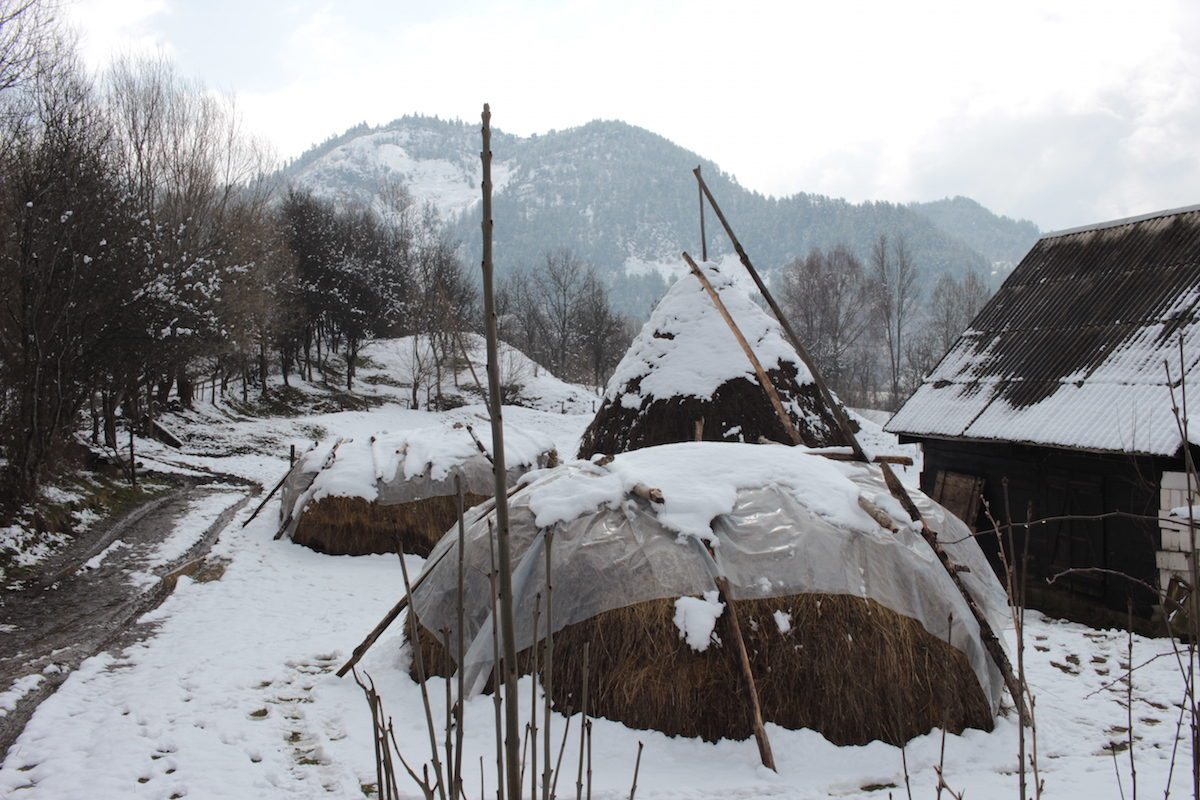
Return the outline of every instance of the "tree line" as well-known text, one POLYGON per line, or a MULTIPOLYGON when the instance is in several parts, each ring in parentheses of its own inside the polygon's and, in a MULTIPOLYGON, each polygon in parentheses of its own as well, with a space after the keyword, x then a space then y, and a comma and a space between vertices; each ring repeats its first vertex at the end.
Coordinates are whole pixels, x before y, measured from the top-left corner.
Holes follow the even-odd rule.
MULTIPOLYGON (((477 286, 433 210, 419 207, 400 185, 384 185, 372 206, 337 204, 304 191, 274 187, 275 162, 267 146, 245 133, 234 102, 180 76, 165 58, 118 58, 98 76, 87 73, 50 3, 33 0, 0 0, 0 440, 1 500, 16 505, 33 499, 42 480, 74 465, 76 434, 89 431, 95 447, 116 450, 121 425, 148 428, 167 407, 191 407, 200 389, 246 399, 267 394, 272 378, 322 380, 352 389, 360 346, 371 337, 423 334, 437 374, 457 357, 456 340, 478 320, 477 286)), ((600 374, 608 362, 599 356, 578 367, 589 341, 573 320, 571 332, 556 331, 553 350, 536 350, 569 377, 600 374)), ((565 290, 574 307, 592 311, 595 332, 616 330, 604 290, 594 276, 565 290)), ((526 321, 552 319, 543 294, 513 281, 510 308, 526 321)))
POLYGON ((828 382, 844 401, 853 406, 894 410, 912 392, 945 354, 991 295, 983 276, 971 268, 958 277, 942 272, 930 287, 921 283, 920 272, 905 237, 882 234, 874 241, 866 264, 845 245, 813 250, 805 257, 792 260, 780 273, 782 307, 828 382))

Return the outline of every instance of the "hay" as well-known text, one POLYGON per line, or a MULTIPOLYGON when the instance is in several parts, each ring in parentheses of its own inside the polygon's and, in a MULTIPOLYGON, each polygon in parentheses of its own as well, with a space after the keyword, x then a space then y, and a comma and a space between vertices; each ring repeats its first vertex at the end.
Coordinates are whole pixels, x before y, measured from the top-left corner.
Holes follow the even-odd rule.
MULTIPOLYGON (((396 505, 380 505, 361 498, 326 497, 307 505, 292 536, 294 542, 328 555, 358 555, 395 553, 397 535, 406 553, 426 556, 445 532, 457 522, 457 497, 451 495, 432 497, 396 505)), ((464 496, 464 510, 489 498, 467 492, 464 496)))
MULTIPOLYGON (((640 408, 626 408, 619 399, 606 398, 582 437, 578 457, 587 458, 598 453, 612 455, 655 445, 694 441, 697 420, 704 420, 702 440, 758 442, 760 437, 790 445, 792 441, 762 388, 755 379, 736 378, 720 386, 709 400, 687 396, 645 400, 640 408)), ((806 447, 845 446, 831 414, 825 409, 815 384, 797 384, 795 365, 784 362, 781 367, 767 372, 786 408, 798 407, 805 410, 804 416, 790 415, 806 447)), ((631 384, 622 389, 622 394, 637 393, 638 386, 631 384)))
MULTIPOLYGON (((957 733, 968 727, 990 730, 993 723, 988 701, 964 655, 911 621, 869 600, 839 595, 803 595, 765 600, 739 601, 738 608, 765 719, 788 729, 815 729, 836 745, 861 745, 876 739, 900 745, 936 727, 957 733), (782 634, 772 614, 778 609, 792 615, 792 629, 782 634)), ((678 637, 672 600, 659 600, 611 611, 555 634, 554 668, 555 706, 562 711, 578 710, 584 642, 590 642, 590 712, 638 728, 713 741, 721 738, 744 739, 752 735, 749 706, 729 637, 728 613, 722 615, 716 631, 725 644, 697 653, 678 637)), ((419 626, 419 638, 428 672, 449 675, 452 666, 436 637, 419 626)), ((529 651, 521 655, 523 673, 529 671, 529 651)))

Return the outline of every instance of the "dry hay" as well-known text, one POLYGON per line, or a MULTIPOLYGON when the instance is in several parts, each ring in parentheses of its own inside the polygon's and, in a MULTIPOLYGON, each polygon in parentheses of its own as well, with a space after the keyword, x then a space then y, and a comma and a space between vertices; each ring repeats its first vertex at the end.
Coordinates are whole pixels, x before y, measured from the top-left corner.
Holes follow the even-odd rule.
MULTIPOLYGON (((457 522, 457 496, 450 495, 432 497, 394 505, 380 505, 362 498, 340 497, 325 497, 306 506, 292 536, 294 542, 328 555, 358 555, 396 553, 398 538, 406 553, 427 556, 442 535, 457 522)), ((489 499, 482 495, 464 493, 464 510, 489 499)))
MULTIPOLYGON (((957 733, 968 727, 991 730, 993 721, 989 703, 964 654, 931 635, 918 623, 868 600, 842 595, 799 595, 783 598, 739 601, 737 606, 765 719, 788 729, 812 728, 837 745, 860 745, 876 739, 899 745, 936 727, 957 733), (779 609, 791 615, 791 631, 782 634, 772 614, 779 609)), ((674 600, 658 600, 607 612, 554 635, 553 691, 556 709, 570 713, 579 710, 584 643, 590 643, 589 713, 642 729, 689 737, 745 739, 752 735, 750 709, 725 611, 715 630, 724 645, 713 644, 704 652, 695 652, 680 637, 674 622, 674 600)), ((418 626, 426 671, 449 675, 452 665, 438 639, 418 626)), ((522 672, 530 672, 530 652, 521 653, 522 672)))
MULTIPOLYGON (((605 400, 582 436, 578 457, 588 458, 597 453, 611 455, 656 445, 696 440, 696 422, 703 419, 702 439, 706 441, 740 441, 756 443, 762 438, 785 444, 794 444, 757 379, 735 378, 720 386, 709 399, 688 396, 648 399, 637 409, 625 407, 619 397, 605 400)), ((819 447, 845 445, 830 412, 825 407, 814 383, 797 384, 795 365, 786 362, 767 373, 786 408, 791 400, 808 412, 804 418, 791 414, 792 421, 806 446, 819 447)), ((622 394, 637 394, 639 380, 623 388, 622 394)))

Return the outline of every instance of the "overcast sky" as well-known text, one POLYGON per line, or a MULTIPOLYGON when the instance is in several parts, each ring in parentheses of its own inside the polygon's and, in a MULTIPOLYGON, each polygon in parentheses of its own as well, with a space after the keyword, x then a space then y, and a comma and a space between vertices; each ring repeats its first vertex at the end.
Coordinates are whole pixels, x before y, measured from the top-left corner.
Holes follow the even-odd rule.
POLYGON ((926 200, 964 193, 1000 213, 1031 219, 1044 229, 1054 229, 1200 202, 1200 4, 1193 0, 1053 2, 757 2, 665 2, 614 0, 339 0, 68 0, 68 14, 79 29, 86 59, 98 68, 117 52, 163 51, 172 57, 183 73, 235 95, 250 127, 273 143, 281 157, 290 157, 362 120, 375 125, 414 112, 476 121, 483 101, 492 103, 494 126, 521 135, 578 125, 595 118, 618 119, 645 127, 715 161, 748 188, 779 196, 802 191, 860 200, 926 200))

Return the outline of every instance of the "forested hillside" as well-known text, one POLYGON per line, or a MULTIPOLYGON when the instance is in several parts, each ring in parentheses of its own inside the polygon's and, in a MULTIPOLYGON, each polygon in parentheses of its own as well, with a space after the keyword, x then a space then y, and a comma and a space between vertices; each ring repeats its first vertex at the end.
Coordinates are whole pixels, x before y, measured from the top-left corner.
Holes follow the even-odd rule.
MULTIPOLYGON (((880 234, 905 239, 925 280, 931 281, 941 274, 990 273, 993 260, 1010 260, 1026 236, 1037 234, 1032 225, 1001 219, 967 199, 910 206, 888 202, 854 203, 804 192, 784 198, 768 197, 746 189, 713 163, 649 131, 617 121, 595 121, 579 127, 525 138, 497 133, 494 140, 496 251, 500 273, 537 263, 547 251, 564 248, 597 267, 630 312, 643 315, 647 310, 627 305, 663 289, 662 277, 681 271, 680 250, 700 251, 696 190, 691 170, 698 165, 756 263, 769 272, 813 250, 843 245, 864 260, 880 234)), ((311 150, 284 170, 281 176, 326 197, 383 205, 396 184, 404 185, 417 200, 432 203, 462 246, 466 263, 478 260, 479 210, 477 206, 479 171, 475 124, 407 116, 379 128, 358 127, 311 150)), ((711 214, 708 224, 710 256, 730 251, 711 214)))

